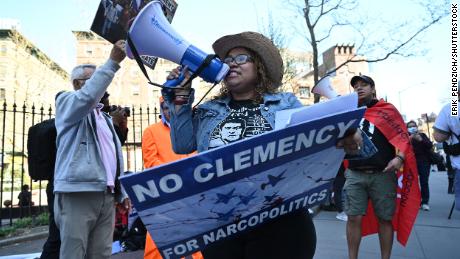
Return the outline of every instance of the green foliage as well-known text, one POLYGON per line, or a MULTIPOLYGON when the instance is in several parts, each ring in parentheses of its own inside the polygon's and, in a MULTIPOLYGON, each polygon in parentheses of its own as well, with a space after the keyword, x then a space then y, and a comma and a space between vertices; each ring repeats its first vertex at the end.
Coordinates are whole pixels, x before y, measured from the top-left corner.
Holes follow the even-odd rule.
POLYGON ((13 233, 15 233, 17 229, 13 226, 7 226, 9 227, 4 227, 0 228, 0 238, 3 237, 8 236, 13 233))
POLYGON ((48 220, 49 214, 45 212, 40 214, 34 218, 30 217, 26 217, 21 219, 18 219, 14 221, 12 226, 9 226, 0 228, 0 238, 8 236, 14 236, 25 231, 23 230, 39 226, 43 226, 48 224, 48 220))
POLYGON ((45 212, 40 214, 39 214, 36 219, 36 223, 38 227, 39 226, 48 225, 49 219, 49 213, 45 212))
POLYGON ((24 228, 28 227, 33 226, 33 221, 31 217, 24 217, 26 218, 19 219, 14 222, 13 221, 13 226, 17 228, 24 228))

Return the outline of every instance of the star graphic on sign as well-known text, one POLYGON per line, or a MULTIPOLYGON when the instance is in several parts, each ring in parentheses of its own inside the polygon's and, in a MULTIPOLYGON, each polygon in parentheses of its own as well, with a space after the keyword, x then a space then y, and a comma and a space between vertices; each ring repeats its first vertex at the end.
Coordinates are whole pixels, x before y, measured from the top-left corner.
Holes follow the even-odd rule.
POLYGON ((277 176, 270 175, 266 176, 268 177, 268 183, 264 183, 261 185, 261 189, 264 190, 267 185, 271 185, 273 187, 279 182, 286 177, 283 177, 283 176, 286 171, 285 169, 282 173, 277 176))
POLYGON ((328 179, 324 179, 321 177, 317 179, 314 178, 310 176, 305 176, 310 179, 311 179, 316 183, 325 182, 329 182, 334 180, 335 178, 336 177, 328 179))
POLYGON ((233 212, 234 212, 236 208, 232 208, 232 209, 225 213, 216 212, 212 211, 210 212, 217 214, 218 218, 217 219, 221 221, 227 221, 231 218, 233 217, 233 212))
POLYGON ((272 194, 274 195, 268 196, 263 196, 265 197, 264 206, 263 205, 262 209, 268 208, 282 204, 284 200, 281 196, 277 195, 277 193, 272 194))
POLYGON ((233 198, 237 196, 233 194, 235 190, 235 188, 234 187, 231 191, 226 194, 216 193, 216 194, 218 198, 216 202, 213 204, 217 204, 221 202, 225 204, 226 204, 233 198))
POLYGON ((257 197, 253 195, 258 191, 256 190, 254 191, 250 194, 246 196, 238 196, 240 200, 240 201, 237 205, 241 204, 248 205, 249 202, 255 198, 257 197))
POLYGON ((200 205, 202 201, 206 199, 205 194, 201 194, 200 196, 200 200, 198 201, 198 205, 200 205))
POLYGON ((274 193, 270 196, 264 196, 265 199, 264 203, 269 203, 274 199, 278 197, 279 197, 276 191, 275 193, 274 193))

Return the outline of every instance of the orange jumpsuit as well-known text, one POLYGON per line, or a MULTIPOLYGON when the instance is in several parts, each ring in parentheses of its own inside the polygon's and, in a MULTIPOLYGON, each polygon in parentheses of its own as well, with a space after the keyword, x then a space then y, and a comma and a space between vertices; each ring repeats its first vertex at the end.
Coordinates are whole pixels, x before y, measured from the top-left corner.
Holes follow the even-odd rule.
MULTIPOLYGON (((181 159, 190 156, 188 155, 180 155, 173 152, 170 137, 170 129, 162 122, 158 122, 145 129, 142 139, 142 150, 144 163, 144 167, 148 168, 160 165, 164 163, 181 159)), ((144 259, 162 259, 160 252, 149 234, 147 232, 144 255, 144 259)), ((197 252, 192 255, 193 259, 203 259, 201 252, 197 252)))

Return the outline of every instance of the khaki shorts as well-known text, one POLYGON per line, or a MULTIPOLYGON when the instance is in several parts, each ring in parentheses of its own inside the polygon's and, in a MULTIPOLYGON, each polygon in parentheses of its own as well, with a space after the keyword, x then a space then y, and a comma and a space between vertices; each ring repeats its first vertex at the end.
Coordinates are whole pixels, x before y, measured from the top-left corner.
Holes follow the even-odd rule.
POLYGON ((381 172, 367 173, 359 171, 355 171, 347 169, 345 173, 346 182, 344 186, 345 194, 345 203, 344 209, 347 215, 353 216, 366 214, 368 204, 368 200, 370 199, 374 208, 375 213, 380 219, 387 220, 392 220, 396 207, 397 178, 396 173, 385 173, 381 172))

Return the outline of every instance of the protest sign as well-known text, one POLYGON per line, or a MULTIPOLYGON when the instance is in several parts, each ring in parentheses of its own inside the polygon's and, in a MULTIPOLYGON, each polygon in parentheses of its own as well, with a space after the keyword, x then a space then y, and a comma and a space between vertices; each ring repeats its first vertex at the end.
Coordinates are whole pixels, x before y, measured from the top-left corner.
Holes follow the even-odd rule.
POLYGON ((301 123, 282 129, 273 131, 222 147, 210 150, 188 158, 146 170, 140 173, 122 177, 121 182, 164 258, 179 258, 202 249, 207 245, 241 233, 290 212, 310 207, 325 201, 332 182, 344 157, 344 151, 335 147, 337 139, 343 137, 348 129, 357 128, 365 109, 354 110, 331 115, 315 120, 301 123))
MULTIPOLYGON (((91 27, 91 30, 110 42, 113 43, 121 39, 126 39, 130 26, 144 6, 153 0, 101 0, 91 27)), ((174 0, 161 0, 163 10, 165 15, 169 22, 171 22, 177 9, 178 5, 174 0)), ((147 56, 143 55, 141 58, 144 64, 153 69, 157 61, 157 57, 147 56)))

